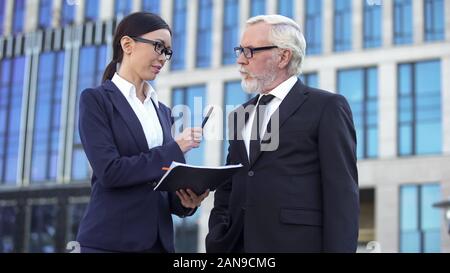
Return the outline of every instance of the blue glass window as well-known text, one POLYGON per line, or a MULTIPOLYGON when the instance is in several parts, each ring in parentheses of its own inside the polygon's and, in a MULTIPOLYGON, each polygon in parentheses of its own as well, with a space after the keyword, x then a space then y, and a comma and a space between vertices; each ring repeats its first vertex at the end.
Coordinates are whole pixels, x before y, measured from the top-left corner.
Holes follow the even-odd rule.
POLYGON ((0 35, 3 35, 4 33, 4 20, 5 16, 6 2, 5 0, 1 0, 0 3, 0 35))
POLYGON ((228 136, 229 130, 228 117, 231 112, 238 107, 249 100, 251 97, 251 95, 243 91, 241 87, 241 81, 233 81, 225 83, 224 104, 224 108, 223 108, 225 112, 223 122, 224 126, 223 131, 224 132, 223 137, 222 161, 225 165, 228 152, 229 143, 228 140, 229 140, 228 136))
POLYGON ((196 61, 196 67, 209 67, 211 62, 212 46, 212 22, 213 0, 199 0, 199 5, 197 31, 196 61))
POLYGON ((173 52, 174 50, 173 56, 171 60, 171 70, 180 70, 185 68, 186 49, 187 23, 187 5, 186 0, 174 0, 173 5, 173 52))
POLYGON ((413 39, 412 16, 412 4, 411 0, 394 0, 394 44, 408 44, 412 43, 413 39))
POLYGON ((141 6, 142 11, 153 12, 151 13, 159 14, 160 12, 160 1, 158 0, 142 0, 142 8, 141 6))
POLYGON ((351 50, 352 46, 352 13, 351 0, 335 0, 334 3, 334 49, 336 52, 345 51, 351 50))
POLYGON ((381 27, 382 27, 382 4, 371 3, 370 1, 364 1, 364 34, 363 40, 365 48, 371 48, 380 47, 382 43, 381 27))
POLYGON ((79 100, 79 96, 84 89, 94 87, 100 85, 103 73, 106 63, 106 45, 101 45, 99 46, 88 46, 80 48, 80 53, 77 84, 78 82, 77 90, 76 109, 73 141, 72 164, 72 169, 71 173, 72 181, 88 181, 91 172, 88 161, 82 146, 79 134, 78 127, 79 114, 78 110, 79 100))
POLYGON ((87 21, 97 21, 99 14, 99 1, 97 0, 85 0, 84 13, 84 20, 87 21))
POLYGON ((18 33, 23 32, 24 28, 25 12, 25 0, 14 0, 13 17, 13 21, 12 30, 13 34, 17 34, 18 33))
POLYGON ((308 74, 303 74, 301 75, 301 79, 305 85, 316 88, 320 87, 319 86, 319 82, 318 73, 306 73, 308 74))
POLYGON ((305 32, 306 37, 305 37, 307 45, 307 54, 320 54, 322 51, 322 0, 305 0, 305 24, 306 34, 305 32))
POLYGON ((425 24, 424 31, 425 29, 425 41, 431 41, 444 40, 445 36, 445 26, 444 13, 445 9, 443 0, 425 0, 424 6, 425 12, 424 16, 425 24))
POLYGON ((64 0, 63 3, 61 14, 61 20, 60 25, 64 26, 73 24, 75 21, 75 4, 70 1, 64 0))
POLYGON ((18 209, 14 206, 2 206, 0 209, 0 253, 10 253, 17 252, 16 246, 15 244, 15 240, 18 236, 17 219, 18 209))
MULTIPOLYGON (((173 113, 177 128, 176 131, 178 133, 182 131, 181 122, 183 122, 184 128, 195 127, 201 127, 204 111, 208 111, 205 109, 206 103, 205 85, 198 85, 182 88, 175 88, 172 93, 172 99, 173 113), (184 105, 188 107, 189 111, 181 113, 179 107, 184 105)), ((200 145, 200 148, 193 149, 186 154, 186 162, 189 164, 200 165, 204 165, 204 145, 200 145)))
POLYGON ((54 253, 56 249, 57 216, 58 212, 57 206, 52 204, 47 204, 45 205, 35 205, 31 206, 31 218, 29 240, 29 252, 34 253, 54 253))
POLYGON ((378 156, 378 83, 377 68, 365 68, 363 69, 348 69, 338 71, 338 90, 345 96, 349 103, 352 110, 357 137, 357 154, 358 158, 372 158, 378 156))
POLYGON ((53 17, 52 14, 52 0, 39 0, 39 18, 38 27, 43 29, 48 28, 51 26, 51 21, 53 17))
POLYGON ((133 1, 131 0, 116 0, 115 2, 114 11, 114 15, 118 17, 123 17, 127 15, 131 12, 132 8, 133 1))
POLYGON ((295 12, 294 1, 292 0, 278 0, 278 3, 277 8, 278 14, 288 17, 292 19, 294 18, 294 10, 295 12))
POLYGON ((31 172, 31 178, 33 182, 56 181, 59 147, 59 140, 61 104, 63 86, 64 66, 64 52, 49 52, 44 53, 40 56, 39 65, 36 101, 35 120, 34 124, 31 172))
POLYGON ((440 201, 441 197, 440 184, 427 184, 425 185, 409 185, 401 186, 400 191, 400 252, 412 252, 416 253, 431 252, 440 252, 440 245, 441 243, 440 236, 441 216, 440 218, 441 211, 433 207, 433 203, 440 201))
POLYGON ((398 155, 403 156, 431 154, 438 154, 442 152, 442 121, 440 61, 428 61, 416 63, 404 64, 399 65, 398 72, 398 102, 398 155))
POLYGON ((251 0, 250 5, 250 17, 266 14, 266 5, 265 0, 251 0))
POLYGON ((0 185, 4 184, 9 185, 15 185, 17 180, 18 163, 19 153, 19 143, 21 128, 21 117, 23 90, 23 82, 25 71, 25 57, 19 57, 12 59, 4 59, 1 61, 0 74, 0 156, 0 185))
POLYGON ((238 39, 239 27, 239 16, 236 15, 239 14, 239 4, 237 0, 224 0, 223 35, 222 58, 222 64, 226 65, 229 64, 234 64, 236 60, 233 50, 234 47, 239 45, 238 39))

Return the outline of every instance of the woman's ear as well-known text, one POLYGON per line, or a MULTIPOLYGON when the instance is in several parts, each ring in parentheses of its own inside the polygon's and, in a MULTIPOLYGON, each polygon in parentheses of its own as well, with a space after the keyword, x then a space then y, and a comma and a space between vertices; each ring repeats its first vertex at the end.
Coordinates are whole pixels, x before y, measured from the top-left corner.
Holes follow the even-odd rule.
POLYGON ((280 55, 280 59, 279 68, 283 69, 284 68, 288 66, 292 57, 292 50, 290 49, 282 49, 282 51, 280 55))
POLYGON ((120 41, 122 49, 124 53, 124 55, 130 55, 132 52, 134 44, 134 40, 128 36, 123 36, 120 41))

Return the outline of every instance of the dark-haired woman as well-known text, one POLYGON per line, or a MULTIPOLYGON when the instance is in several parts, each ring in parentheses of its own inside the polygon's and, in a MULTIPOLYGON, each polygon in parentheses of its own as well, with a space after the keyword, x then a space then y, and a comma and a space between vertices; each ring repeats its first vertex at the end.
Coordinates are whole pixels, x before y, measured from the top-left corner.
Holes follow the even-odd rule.
POLYGON ((77 239, 81 246, 81 252, 174 252, 172 213, 181 217, 190 216, 209 192, 198 196, 188 189, 179 191, 175 193, 154 191, 157 181, 164 175, 163 167, 170 165, 172 161, 184 162, 184 153, 199 146, 202 132, 200 128, 187 128, 174 140, 171 135, 172 122, 170 109, 158 101, 157 93, 147 81, 154 79, 172 55, 171 44, 171 30, 164 20, 155 14, 144 12, 137 12, 125 17, 118 26, 113 40, 113 59, 106 69, 103 78, 103 84, 96 88, 83 90, 80 99, 79 131, 82 143, 88 159, 93 169, 91 198, 85 215, 81 221, 77 239))

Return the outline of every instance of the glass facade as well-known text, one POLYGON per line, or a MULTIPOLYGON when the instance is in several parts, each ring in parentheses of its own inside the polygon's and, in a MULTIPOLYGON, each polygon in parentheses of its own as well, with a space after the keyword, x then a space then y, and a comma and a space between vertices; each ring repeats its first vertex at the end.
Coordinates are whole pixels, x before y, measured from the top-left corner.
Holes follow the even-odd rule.
POLYGON ((432 61, 404 64, 398 65, 398 152, 399 156, 405 156, 431 154, 440 154, 442 151, 442 120, 441 85, 441 74, 440 61, 432 61))
POLYGON ((320 54, 322 51, 322 0, 305 0, 305 38, 307 46, 307 54, 320 54))
MULTIPOLYGON (((80 53, 78 75, 77 84, 78 82, 76 105, 78 106, 80 93, 85 89, 94 87, 100 85, 103 72, 106 66, 106 45, 101 45, 97 46, 93 45, 94 46, 85 46, 80 49, 80 53)), ((76 107, 74 127, 71 176, 72 181, 86 181, 90 179, 91 170, 82 146, 78 129, 78 108, 76 107)))
POLYGON ((382 5, 376 5, 368 1, 364 1, 364 27, 363 42, 365 48, 371 48, 380 47, 382 43, 382 5))
POLYGON ((17 251, 16 247, 15 242, 18 236, 17 219, 17 214, 18 212, 15 206, 11 205, 7 205, 5 206, 0 206, 0 253, 11 253, 17 251))
POLYGON ((87 21, 95 21, 98 19, 99 13, 99 1, 97 0, 85 0, 84 13, 84 20, 87 21))
POLYGON ((394 0, 394 21, 393 19, 394 27, 394 44, 411 44, 413 41, 413 24, 412 19, 413 21, 412 12, 412 0, 394 0))
POLYGON ((437 41, 444 40, 445 36, 445 22, 444 17, 445 7, 444 0, 424 0, 424 16, 425 24, 424 31, 426 41, 437 41))
POLYGON ((173 5, 173 23, 172 27, 173 33, 173 56, 170 62, 170 66, 171 70, 181 70, 185 68, 186 49, 187 33, 187 5, 186 0, 174 0, 173 5))
POLYGON ((229 144, 228 139, 229 128, 228 117, 231 112, 238 107, 249 100, 252 96, 242 90, 241 85, 241 81, 232 81, 230 82, 226 82, 224 88, 225 92, 224 95, 224 105, 223 107, 224 111, 223 122, 224 126, 223 135, 224 142, 223 140, 222 155, 222 164, 226 164, 226 156, 227 158, 229 144))
MULTIPOLYGON (((184 124, 184 128, 195 127, 201 127, 202 120, 204 115, 205 107, 207 102, 205 86, 203 85, 197 85, 199 86, 194 86, 179 88, 175 88, 172 93, 172 107, 178 107, 173 109, 173 114, 175 114, 175 121, 178 126, 176 126, 176 132, 181 133, 183 129, 180 124, 184 124), (179 106, 187 106, 186 112, 181 112, 179 106)), ((200 165, 204 165, 204 145, 200 145, 200 147, 192 150, 185 155, 187 164, 200 165)))
POLYGON ((352 11, 351 0, 334 0, 334 31, 333 35, 334 39, 334 51, 339 52, 344 51, 348 51, 352 49, 352 11))
POLYGON ((233 64, 237 61, 233 51, 233 48, 239 45, 239 39, 238 35, 239 31, 239 16, 235 16, 239 13, 239 4, 237 0, 224 0, 223 27, 223 33, 222 56, 222 64, 226 65, 233 64))
POLYGON ((3 35, 4 33, 4 23, 6 12, 6 1, 2 0, 1 2, 0 0, 0 35, 3 35))
POLYGON ((61 11, 60 24, 61 26, 70 25, 74 23, 75 21, 75 7, 77 6, 69 1, 65 0, 66 1, 62 1, 62 7, 61 11))
POLYGON ((400 252, 416 253, 433 252, 440 252, 441 246, 440 232, 441 220, 441 211, 433 207, 433 204, 441 200, 441 190, 439 184, 427 184, 425 185, 407 185, 401 186, 400 191, 400 252))
POLYGON ((295 1, 291 0, 277 0, 277 14, 278 14, 294 19, 295 3, 295 1))
POLYGON ((41 204, 37 205, 31 205, 30 210, 31 210, 30 217, 30 229, 28 241, 28 246, 29 252, 34 253, 51 253, 55 252, 56 248, 57 219, 58 208, 55 204, 41 204))
POLYGON ((14 185, 17 183, 19 150, 19 142, 21 131, 21 119, 23 90, 25 67, 25 57, 17 57, 12 59, 4 59, 1 61, 0 95, 0 185, 14 185))
POLYGON ((39 16, 38 27, 44 29, 48 28, 51 26, 52 14, 52 7, 53 1, 51 0, 40 0, 39 3, 39 16))
POLYGON ((32 182, 56 182, 58 162, 58 157, 60 141, 61 103, 63 87, 64 67, 64 52, 48 52, 41 55, 39 61, 38 81, 37 85, 36 104, 33 139, 32 155, 31 162, 32 162, 31 177, 32 182))
POLYGON ((266 1, 264 0, 251 0, 250 3, 250 17, 266 14, 266 1))
POLYGON ((160 14, 160 0, 142 0, 141 6, 141 10, 151 12, 156 14, 160 14))
POLYGON ((338 70, 338 89, 341 95, 345 96, 351 107, 357 136, 357 155, 359 159, 377 157, 378 153, 378 74, 376 68, 363 68, 359 69, 338 70))
POLYGON ((14 0, 13 12, 12 29, 12 33, 15 34, 23 32, 24 28, 25 12, 25 0, 14 0))
POLYGON ((198 5, 199 9, 198 13, 197 32, 196 58, 196 67, 203 68, 211 66, 212 42, 212 24, 213 0, 199 0, 198 5))
POLYGON ((115 0, 114 9, 114 15, 120 18, 121 18, 129 14, 132 10, 133 0, 115 0))
POLYGON ((318 73, 307 73, 301 75, 301 79, 305 85, 315 88, 319 88, 319 78, 318 73))

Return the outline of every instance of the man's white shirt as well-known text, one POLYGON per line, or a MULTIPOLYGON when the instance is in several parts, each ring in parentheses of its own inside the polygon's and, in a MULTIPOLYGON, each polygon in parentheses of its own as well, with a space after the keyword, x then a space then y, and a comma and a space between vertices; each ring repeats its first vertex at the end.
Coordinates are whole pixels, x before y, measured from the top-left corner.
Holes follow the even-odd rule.
MULTIPOLYGON (((276 96, 265 106, 267 107, 262 121, 261 138, 264 134, 269 121, 273 113, 277 110, 284 99, 292 88, 296 83, 298 79, 297 76, 291 76, 291 77, 279 85, 267 94, 272 94, 270 95, 276 96)), ((254 110, 250 114, 249 119, 243 129, 242 134, 246 149, 248 157, 250 156, 250 143, 251 133, 254 117, 255 119, 255 113, 256 107, 259 103, 261 96, 260 96, 254 110)))

